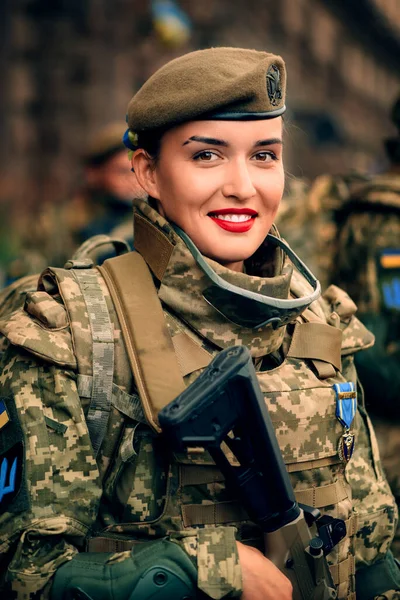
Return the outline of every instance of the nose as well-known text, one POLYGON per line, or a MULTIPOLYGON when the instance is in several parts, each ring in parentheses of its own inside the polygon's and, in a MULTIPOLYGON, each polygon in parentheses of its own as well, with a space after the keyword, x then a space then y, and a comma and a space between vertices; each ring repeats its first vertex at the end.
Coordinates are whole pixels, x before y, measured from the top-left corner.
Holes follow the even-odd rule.
POLYGON ((248 166, 245 161, 237 160, 230 163, 226 173, 222 192, 225 197, 235 198, 241 201, 246 200, 254 196, 256 192, 248 166))

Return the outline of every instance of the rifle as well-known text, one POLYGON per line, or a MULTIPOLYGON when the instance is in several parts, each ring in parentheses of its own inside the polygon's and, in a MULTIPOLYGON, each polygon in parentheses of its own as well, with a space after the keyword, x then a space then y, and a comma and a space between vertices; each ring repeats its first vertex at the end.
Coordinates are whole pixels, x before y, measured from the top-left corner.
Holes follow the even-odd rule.
POLYGON ((275 433, 258 381, 249 351, 242 345, 221 351, 195 382, 159 413, 159 422, 165 437, 174 451, 182 452, 188 447, 199 446, 207 450, 224 476, 228 485, 238 496, 250 517, 264 532, 265 554, 292 582, 294 600, 322 600, 335 599, 337 595, 325 556, 346 534, 345 522, 326 515, 322 517, 319 510, 298 504, 279 448, 275 433), (224 441, 238 461, 239 465, 232 465, 221 447, 224 441))

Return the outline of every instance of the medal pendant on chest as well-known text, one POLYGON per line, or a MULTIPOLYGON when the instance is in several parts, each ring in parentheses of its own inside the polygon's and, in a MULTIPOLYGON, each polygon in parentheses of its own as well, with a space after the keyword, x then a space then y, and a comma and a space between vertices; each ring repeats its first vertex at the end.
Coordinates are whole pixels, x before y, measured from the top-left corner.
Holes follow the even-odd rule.
POLYGON ((344 428, 344 431, 339 440, 338 449, 338 453, 340 458, 343 462, 348 463, 353 454, 355 443, 355 435, 350 429, 356 413, 357 407, 357 394, 355 386, 352 382, 345 382, 347 383, 334 384, 333 387, 336 397, 336 416, 338 420, 344 428))

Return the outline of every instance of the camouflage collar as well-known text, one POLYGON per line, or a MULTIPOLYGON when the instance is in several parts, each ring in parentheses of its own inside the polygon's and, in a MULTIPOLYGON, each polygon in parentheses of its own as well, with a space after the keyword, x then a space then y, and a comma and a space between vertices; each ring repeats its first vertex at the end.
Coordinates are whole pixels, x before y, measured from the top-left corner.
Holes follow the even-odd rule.
MULTIPOLYGON (((145 202, 136 200, 134 209, 135 217, 135 245, 148 263, 153 273, 160 282, 159 297, 169 310, 175 314, 200 335, 220 349, 240 344, 247 346, 253 357, 260 357, 276 350, 281 346, 285 329, 281 327, 274 331, 270 325, 256 329, 244 328, 229 321, 206 302, 202 294, 209 285, 209 279, 199 267, 184 243, 175 232, 170 224, 145 202), (150 227, 142 228, 146 220, 150 227)), ((283 266, 283 256, 280 250, 271 252, 270 247, 261 247, 246 264, 247 273, 236 273, 209 259, 205 259, 208 265, 221 277, 226 281, 247 290, 282 299, 288 298, 292 271, 292 267, 287 260, 283 266)))

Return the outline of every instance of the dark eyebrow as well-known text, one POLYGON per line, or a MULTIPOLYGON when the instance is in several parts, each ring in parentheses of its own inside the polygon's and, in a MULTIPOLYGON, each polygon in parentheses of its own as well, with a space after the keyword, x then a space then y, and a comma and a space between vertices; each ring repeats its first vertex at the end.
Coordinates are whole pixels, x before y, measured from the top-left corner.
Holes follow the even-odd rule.
POLYGON ((255 142, 254 147, 267 146, 271 145, 278 144, 282 145, 283 143, 282 139, 278 138, 272 138, 270 139, 260 140, 255 142))
MULTIPOLYGON (((203 143, 210 145, 227 147, 229 145, 226 141, 213 138, 206 137, 200 136, 193 136, 186 140, 183 144, 183 146, 188 144, 193 141, 203 143)), ((276 144, 284 144, 280 138, 270 138, 272 139, 259 140, 254 143, 254 147, 268 146, 276 144)))
POLYGON ((200 136, 192 136, 182 144, 183 146, 188 144, 192 141, 204 143, 210 145, 227 147, 228 143, 222 140, 216 139, 217 138, 212 138, 200 136))

